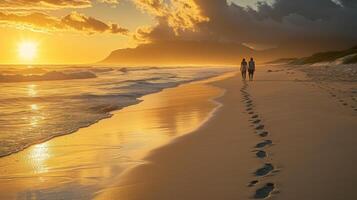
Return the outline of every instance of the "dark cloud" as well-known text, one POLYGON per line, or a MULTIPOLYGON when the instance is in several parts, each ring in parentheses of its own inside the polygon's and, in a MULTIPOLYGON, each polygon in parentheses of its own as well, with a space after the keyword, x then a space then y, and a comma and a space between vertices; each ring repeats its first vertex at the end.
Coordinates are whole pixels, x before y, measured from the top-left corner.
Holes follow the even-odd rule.
POLYGON ((355 8, 357 8, 357 1, 355 0, 338 0, 344 7, 355 8))
POLYGON ((44 13, 39 13, 39 12, 22 15, 13 13, 6 13, 0 12, 0 25, 5 26, 9 26, 17 28, 33 30, 34 31, 42 31, 46 32, 55 31, 78 31, 90 34, 107 32, 115 34, 127 34, 129 30, 123 28, 116 24, 106 23, 92 17, 88 17, 84 15, 77 12, 73 12, 66 16, 61 19, 54 17, 52 17, 44 13))
POLYGON ((283 20, 287 16, 294 14, 305 17, 310 20, 326 19, 330 18, 332 14, 339 10, 340 6, 332 1, 330 0, 301 0, 297 1, 289 0, 276 0, 272 7, 263 2, 258 3, 258 13, 265 17, 272 18, 276 20, 283 20))
MULTIPOLYGON (((149 31, 138 30, 136 37, 152 41, 169 40, 195 40, 226 41, 240 43, 255 44, 274 47, 296 48, 300 47, 302 43, 306 45, 306 53, 330 48, 342 48, 357 43, 357 34, 354 33, 357 28, 357 0, 340 0, 340 4, 330 0, 276 0, 272 5, 262 2, 258 3, 257 10, 240 6, 233 3, 229 4, 223 0, 180 0, 181 4, 185 2, 191 5, 195 5, 198 9, 194 16, 198 15, 209 20, 192 21, 191 29, 185 29, 179 28, 185 26, 184 20, 177 20, 174 27, 168 21, 168 15, 156 14, 158 21, 158 25, 154 27, 149 31)), ((148 0, 147 6, 157 11, 161 9, 159 4, 152 4, 156 1, 148 0)), ((172 1, 174 5, 176 1, 172 1)), ((189 8, 186 12, 190 12, 189 8)))

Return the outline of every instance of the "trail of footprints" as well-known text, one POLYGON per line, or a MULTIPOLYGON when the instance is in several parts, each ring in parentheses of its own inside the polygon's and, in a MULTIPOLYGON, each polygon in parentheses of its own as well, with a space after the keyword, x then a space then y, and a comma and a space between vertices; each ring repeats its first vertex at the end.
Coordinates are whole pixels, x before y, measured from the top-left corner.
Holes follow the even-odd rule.
POLYGON ((251 124, 254 128, 255 133, 261 137, 261 141, 255 145, 254 150, 255 156, 263 162, 262 166, 257 169, 253 172, 256 179, 251 181, 248 185, 248 187, 257 187, 257 188, 253 197, 255 199, 264 199, 269 197, 273 192, 277 191, 276 186, 273 182, 267 182, 268 176, 274 173, 279 172, 274 165, 270 160, 271 160, 267 151, 268 147, 273 145, 273 141, 268 139, 269 135, 269 132, 265 130, 265 127, 259 115, 255 112, 254 107, 254 103, 247 89, 249 84, 244 83, 240 91, 242 96, 242 100, 245 105, 245 109, 249 115, 251 124))
POLYGON ((320 82, 316 82, 312 84, 312 85, 321 89, 325 91, 333 98, 339 103, 344 106, 348 108, 348 107, 355 111, 357 111, 357 90, 356 88, 352 88, 349 90, 351 91, 338 89, 331 86, 322 86, 324 85, 320 82))

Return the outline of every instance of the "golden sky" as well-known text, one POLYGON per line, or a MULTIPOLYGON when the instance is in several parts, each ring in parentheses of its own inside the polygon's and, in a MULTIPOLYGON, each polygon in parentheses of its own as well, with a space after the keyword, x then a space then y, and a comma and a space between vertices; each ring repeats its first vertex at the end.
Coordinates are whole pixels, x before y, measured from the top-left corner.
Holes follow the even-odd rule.
MULTIPOLYGON (((2 0, 0 4, 0 64, 17 64, 24 63, 37 64, 90 63, 98 61, 106 57, 113 50, 121 48, 135 47, 139 42, 133 39, 132 35, 139 27, 151 27, 157 23, 151 12, 141 8, 140 1, 132 0, 47 0, 40 1, 38 0, 2 0), (37 50, 35 55, 31 60, 22 58, 19 54, 19 46, 27 42, 36 43, 37 50), (95 21, 87 21, 88 26, 85 24, 76 24, 77 21, 82 21, 82 18, 87 19, 95 19, 107 25, 102 27, 95 21), (119 27, 124 30, 113 30, 113 27, 119 27), (72 19, 73 23, 69 22, 65 23, 66 19, 72 19)), ((254 6, 251 0, 243 0, 238 2, 244 5, 250 4, 254 6)))
MULTIPOLYGON (((153 44, 160 43, 161 47, 166 48, 162 43, 166 41, 192 41, 199 42, 206 41, 220 43, 238 44, 259 51, 271 48, 284 47, 289 50, 295 44, 295 51, 288 55, 294 55, 302 51, 299 45, 304 41, 312 47, 304 53, 329 48, 343 46, 357 40, 355 32, 357 12, 357 4, 349 0, 278 0, 185 0, 0 0, 0 64, 69 64, 92 63, 102 60, 116 49, 134 48, 143 44, 153 44), (341 21, 349 23, 349 27, 342 27, 341 21)), ((182 52, 188 51, 183 47, 182 52)))
MULTIPOLYGON (((23 42, 32 41, 37 43, 37 54, 31 62, 35 64, 62 63, 88 63, 95 62, 105 57, 113 50, 119 48, 133 47, 137 44, 125 33, 119 31, 113 34, 109 28, 102 27, 98 30, 87 28, 89 30, 84 30, 68 27, 54 27, 60 25, 65 16, 80 16, 91 17, 100 21, 106 24, 117 24, 121 27, 130 31, 134 31, 137 27, 154 23, 152 17, 136 9, 135 5, 127 1, 123 1, 119 4, 114 4, 95 2, 90 2, 83 1, 85 8, 70 5, 59 7, 33 4, 32 7, 39 7, 39 10, 28 10, 21 8, 12 8, 11 6, 1 5, 7 3, 0 3, 0 7, 4 6, 0 11, 0 42, 1 46, 0 51, 0 63, 26 63, 30 61, 24 60, 18 55, 18 46, 23 42), (46 16, 50 19, 54 18, 55 24, 45 25, 52 22, 41 22, 42 16, 46 16), (23 16, 23 18, 15 18, 7 20, 3 13, 8 16, 13 15, 23 16), (41 13, 40 17, 33 15, 33 13, 41 13)), ((19 1, 25 5, 27 1, 19 1)), ((62 2, 72 2, 67 0, 62 2)))

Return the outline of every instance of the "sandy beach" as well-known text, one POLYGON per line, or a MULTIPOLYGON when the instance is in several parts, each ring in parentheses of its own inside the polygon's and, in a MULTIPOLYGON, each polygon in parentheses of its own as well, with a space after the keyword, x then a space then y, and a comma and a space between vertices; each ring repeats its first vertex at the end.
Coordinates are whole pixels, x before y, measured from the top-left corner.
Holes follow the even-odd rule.
POLYGON ((324 85, 315 82, 299 72, 282 69, 277 69, 267 72, 268 68, 262 68, 254 82, 242 82, 238 76, 214 83, 215 86, 226 90, 225 95, 216 100, 224 105, 215 114, 205 126, 190 134, 180 137, 171 143, 153 151, 146 159, 148 163, 139 166, 124 174, 118 184, 100 193, 96 199, 249 199, 253 198, 292 199, 353 199, 357 198, 353 188, 356 183, 356 172, 354 168, 356 161, 354 154, 356 139, 354 134, 357 129, 355 103, 353 94, 339 93, 344 88, 356 87, 355 83, 346 83, 340 88, 336 88, 326 91, 324 85))
POLYGON ((300 72, 289 69, 270 67, 260 67, 255 80, 242 82, 239 74, 231 74, 207 80, 185 84, 175 88, 166 89, 161 92, 144 96, 141 103, 114 112, 112 117, 69 135, 61 136, 0 159, 0 199, 146 199, 181 199, 235 199, 266 198, 287 200, 292 199, 357 199, 353 186, 357 184, 355 165, 356 161, 355 151, 357 123, 356 82, 341 83, 317 82, 300 72))

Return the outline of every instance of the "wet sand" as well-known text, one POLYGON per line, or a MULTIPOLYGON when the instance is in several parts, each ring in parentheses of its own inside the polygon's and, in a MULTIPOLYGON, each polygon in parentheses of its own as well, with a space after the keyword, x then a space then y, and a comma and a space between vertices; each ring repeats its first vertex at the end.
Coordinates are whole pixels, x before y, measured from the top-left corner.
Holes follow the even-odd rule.
POLYGON ((144 96, 141 103, 127 107, 114 113, 113 117, 103 120, 86 128, 81 129, 75 133, 55 138, 51 140, 31 147, 20 152, 0 159, 0 199, 91 199, 104 188, 108 188, 117 181, 118 177, 124 170, 146 161, 142 159, 150 150, 169 142, 174 138, 193 131, 208 119, 213 111, 219 106, 210 100, 222 94, 223 90, 206 84, 209 82, 218 80, 222 78, 219 77, 182 85, 178 87, 166 89, 158 93, 144 96))

